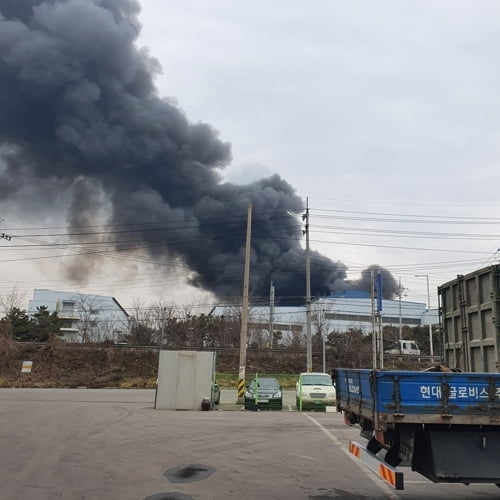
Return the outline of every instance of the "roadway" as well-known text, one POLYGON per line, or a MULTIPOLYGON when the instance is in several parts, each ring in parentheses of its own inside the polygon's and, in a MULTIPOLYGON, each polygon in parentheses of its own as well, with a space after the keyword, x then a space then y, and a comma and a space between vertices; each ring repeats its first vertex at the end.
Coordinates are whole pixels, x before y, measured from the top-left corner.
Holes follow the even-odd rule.
POLYGON ((228 411, 235 406, 236 392, 222 390, 220 411, 162 411, 154 409, 154 390, 76 389, 0 389, 0 467, 1 499, 94 499, 147 500, 231 499, 254 500, 279 499, 294 500, 305 499, 324 500, 332 498, 368 499, 387 498, 499 498, 500 489, 493 485, 433 484, 417 474, 405 469, 405 491, 395 491, 346 451, 349 440, 361 440, 357 429, 344 425, 342 415, 335 413, 302 413, 294 410, 294 392, 285 390, 285 409, 281 412, 228 411), (192 481, 204 473, 208 477, 192 481))

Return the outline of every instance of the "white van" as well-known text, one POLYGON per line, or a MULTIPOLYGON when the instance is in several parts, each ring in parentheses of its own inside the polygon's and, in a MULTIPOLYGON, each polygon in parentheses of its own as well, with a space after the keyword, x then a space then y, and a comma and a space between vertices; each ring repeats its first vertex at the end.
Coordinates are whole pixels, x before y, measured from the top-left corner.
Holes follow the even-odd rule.
POLYGON ((296 406, 299 411, 306 410, 314 410, 325 411, 328 406, 335 406, 336 402, 336 390, 332 383, 331 375, 319 372, 305 372, 300 374, 296 386, 296 406))

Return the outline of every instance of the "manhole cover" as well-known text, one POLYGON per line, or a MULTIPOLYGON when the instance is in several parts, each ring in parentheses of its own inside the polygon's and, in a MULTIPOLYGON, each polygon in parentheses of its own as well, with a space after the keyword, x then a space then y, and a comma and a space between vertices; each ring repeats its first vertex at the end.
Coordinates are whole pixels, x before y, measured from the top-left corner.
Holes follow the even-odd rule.
POLYGON ((184 494, 179 492, 164 492, 162 493, 154 494, 147 497, 146 496, 144 500, 193 500, 193 497, 184 494))
POLYGON ((198 464, 191 464, 183 466, 170 469, 164 473, 164 477, 170 481, 174 483, 184 483, 198 481, 203 480, 209 477, 215 470, 213 468, 198 464))

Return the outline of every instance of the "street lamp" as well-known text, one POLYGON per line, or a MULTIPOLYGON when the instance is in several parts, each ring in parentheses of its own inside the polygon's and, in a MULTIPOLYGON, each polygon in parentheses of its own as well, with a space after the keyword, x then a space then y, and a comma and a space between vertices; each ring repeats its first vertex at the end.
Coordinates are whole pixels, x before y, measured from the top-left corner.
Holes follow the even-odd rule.
POLYGON ((399 282, 397 291, 397 295, 399 300, 399 339, 401 342, 402 338, 402 305, 401 303, 403 292, 406 289, 401 286, 401 278, 399 278, 399 282))
POLYGON ((325 332, 323 331, 325 327, 324 324, 324 315, 325 311, 322 309, 318 311, 318 320, 319 318, 318 324, 320 328, 320 332, 322 337, 322 355, 323 369, 323 373, 326 373, 326 339, 325 332))
POLYGON ((432 324, 430 312, 431 308, 430 299, 429 278, 429 274, 418 274, 414 276, 417 277, 426 277, 427 283, 427 287, 428 307, 429 315, 428 319, 429 323, 429 336, 430 348, 430 352, 431 358, 433 355, 433 349, 432 328, 432 324))

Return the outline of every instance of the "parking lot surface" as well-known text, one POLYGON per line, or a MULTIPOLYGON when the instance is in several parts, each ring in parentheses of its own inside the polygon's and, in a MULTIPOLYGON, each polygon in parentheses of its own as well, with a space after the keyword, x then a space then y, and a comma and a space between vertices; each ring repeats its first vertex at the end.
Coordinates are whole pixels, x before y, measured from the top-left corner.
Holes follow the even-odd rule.
POLYGON ((1 499, 118 499, 122 500, 257 499, 306 499, 323 500, 333 498, 364 499, 389 498, 498 498, 500 491, 495 485, 436 485, 410 471, 405 477, 405 491, 395 491, 347 453, 349 439, 360 440, 358 430, 345 425, 339 413, 303 413, 294 410, 293 393, 285 394, 286 408, 280 412, 255 412, 237 410, 234 391, 222 391, 220 411, 163 411, 154 409, 154 390, 77 389, 0 389, 0 416, 2 424, 0 439, 0 463, 1 499))

